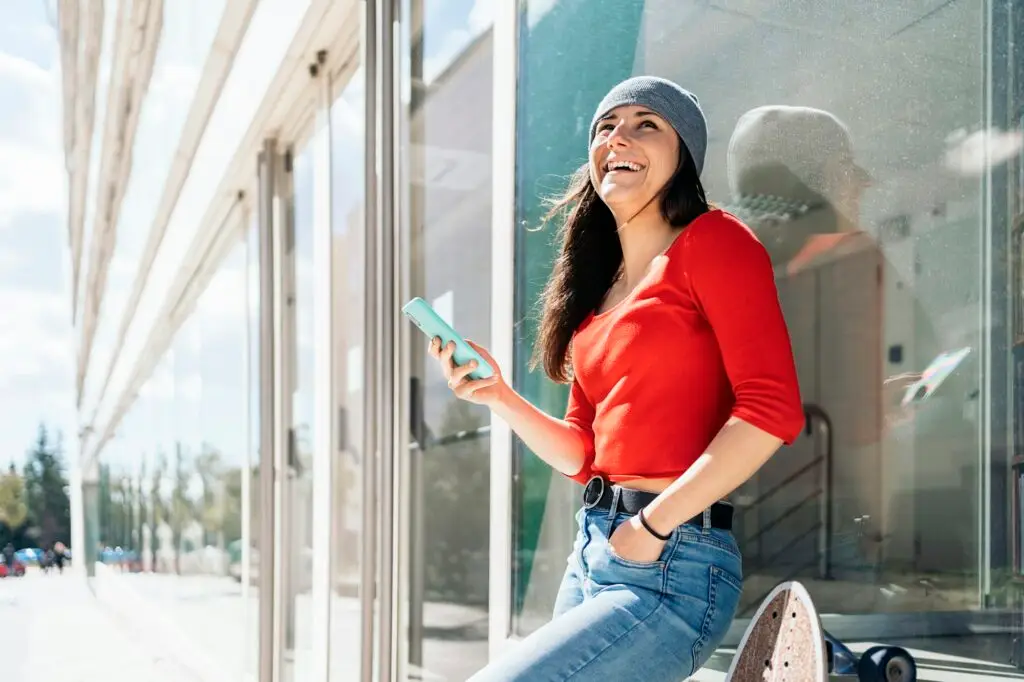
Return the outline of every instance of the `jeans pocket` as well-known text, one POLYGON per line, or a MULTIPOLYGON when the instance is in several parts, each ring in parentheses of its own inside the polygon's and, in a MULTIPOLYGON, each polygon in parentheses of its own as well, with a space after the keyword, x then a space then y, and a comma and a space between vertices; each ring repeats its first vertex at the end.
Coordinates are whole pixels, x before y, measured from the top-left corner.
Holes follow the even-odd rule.
POLYGON ((630 516, 620 514, 609 526, 604 545, 610 560, 624 567, 638 569, 664 569, 667 563, 666 558, 670 553, 675 538, 674 534, 664 545, 658 558, 651 561, 637 561, 623 557, 616 553, 610 542, 611 538, 617 529, 629 521, 630 516))
POLYGON ((587 579, 599 590, 614 586, 624 586, 635 587, 659 593, 663 592, 667 567, 668 543, 659 558, 651 562, 640 562, 621 557, 614 552, 610 544, 609 539, 617 524, 608 523, 603 519, 599 521, 592 521, 588 527, 590 541, 584 549, 587 579))
POLYGON ((653 561, 645 562, 641 562, 622 557, 615 552, 610 543, 606 543, 606 547, 610 560, 618 564, 628 568, 643 569, 662 569, 666 566, 664 549, 659 558, 653 561))
POLYGON ((692 651, 693 663, 692 675, 702 667, 719 646, 726 636, 738 609, 742 591, 742 584, 730 571, 713 564, 707 567, 708 583, 708 602, 699 637, 694 643, 692 651))

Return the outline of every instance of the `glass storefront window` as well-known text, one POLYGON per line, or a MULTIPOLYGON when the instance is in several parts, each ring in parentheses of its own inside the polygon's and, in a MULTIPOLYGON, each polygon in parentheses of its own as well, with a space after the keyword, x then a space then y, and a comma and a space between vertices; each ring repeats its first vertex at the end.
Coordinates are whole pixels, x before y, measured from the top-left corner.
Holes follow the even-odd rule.
MULTIPOLYGON (((686 5, 650 0, 523 0, 518 95, 516 306, 516 383, 519 390, 549 413, 563 415, 568 391, 527 370, 536 330, 535 307, 555 255, 554 224, 537 232, 546 199, 587 159, 587 127, 596 104, 612 85, 634 74, 667 76, 698 94, 711 130, 703 181, 711 201, 741 217, 758 234, 772 256, 808 411, 810 432, 777 456, 734 495, 747 576, 740 616, 748 616, 776 581, 795 576, 807 583, 821 611, 849 617, 867 613, 914 614, 876 636, 909 638, 936 632, 935 611, 965 617, 990 604, 1007 569, 1008 427, 999 413, 1008 409, 1008 303, 1003 296, 1012 209, 1006 207, 1007 172, 1021 147, 1002 131, 1020 127, 1020 108, 985 110, 987 93, 1012 83, 1005 25, 1020 3, 946 3, 937 8, 905 3, 829 4, 737 2, 686 5), (945 353, 969 348, 937 390, 906 408, 901 403, 909 383, 945 353), (987 70, 989 44, 1005 58, 987 70)), ((581 490, 520 446, 514 476, 513 633, 523 636, 548 621, 575 530, 573 518, 581 490)))
POLYGON ((246 360, 247 322, 245 244, 238 243, 223 262, 199 300, 194 315, 202 334, 198 371, 200 383, 199 445, 191 460, 194 514, 198 527, 203 556, 201 584, 208 587, 209 595, 218 594, 219 623, 206 634, 197 637, 237 680, 254 667, 254 661, 244 653, 257 643, 257 612, 254 586, 243 584, 242 547, 252 534, 252 524, 245 520, 252 484, 250 453, 248 449, 248 369, 246 360), (228 618, 232 627, 224 627, 228 618))
POLYGON ((339 415, 338 451, 334 463, 331 545, 333 571, 330 658, 331 680, 359 680, 361 647, 365 636, 360 617, 360 582, 363 559, 361 552, 363 533, 369 532, 364 525, 362 481, 364 467, 369 455, 364 449, 364 415, 365 405, 363 349, 366 327, 365 290, 365 194, 364 188, 365 126, 364 118, 365 76, 362 68, 356 68, 341 86, 339 95, 331 106, 332 238, 334 253, 333 289, 335 310, 333 399, 339 415))
MULTIPOLYGON (((404 110, 400 113, 407 136, 400 144, 405 184, 401 189, 408 202, 409 296, 421 296, 465 336, 486 346, 490 340, 490 316, 492 43, 489 17, 470 1, 405 0, 402 4, 402 23, 410 33, 403 38, 404 110)), ((486 408, 457 400, 448 387, 438 365, 426 354, 426 341, 417 331, 411 338, 408 362, 411 426, 408 468, 409 508, 408 583, 401 588, 408 603, 406 659, 410 679, 466 679, 487 662, 490 472, 489 414, 486 408)))
POLYGON ((123 582, 117 589, 129 591, 162 614, 149 635, 159 637, 171 634, 197 667, 225 679, 240 679, 255 671, 258 624, 256 575, 242 568, 258 525, 258 500, 252 497, 255 452, 250 450, 249 391, 257 392, 258 383, 250 383, 247 354, 249 315, 246 244, 238 243, 219 267, 120 424, 117 435, 101 453, 97 516, 101 560, 107 567, 106 578, 123 582))

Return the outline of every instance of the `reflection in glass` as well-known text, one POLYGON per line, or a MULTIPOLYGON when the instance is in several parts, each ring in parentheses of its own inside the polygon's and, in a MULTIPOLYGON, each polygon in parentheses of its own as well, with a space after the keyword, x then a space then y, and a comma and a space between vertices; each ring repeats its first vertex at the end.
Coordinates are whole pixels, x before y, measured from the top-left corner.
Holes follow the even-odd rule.
MULTIPOLYGON (((742 610, 747 616, 775 582, 794 575, 807 583, 821 611, 848 614, 884 612, 922 614, 921 632, 901 631, 898 636, 922 635, 927 612, 968 612, 988 605, 1003 588, 993 584, 1005 563, 1006 475, 996 463, 1005 447, 1005 430, 986 437, 985 415, 1006 410, 1006 389, 985 383, 985 354, 1006 353, 998 341, 1006 312, 994 263, 1007 257, 1002 239, 1010 219, 1002 208, 990 216, 973 156, 985 93, 985 24, 976 4, 948 3, 935 13, 898 3, 819 7, 812 11, 793 11, 793 3, 746 3, 743 13, 715 5, 678 6, 652 0, 589 2, 527 0, 520 38, 517 155, 517 225, 536 227, 545 208, 541 200, 586 159, 586 137, 580 126, 612 84, 637 73, 663 75, 696 92, 709 118, 711 136, 703 182, 712 201, 742 217, 762 239, 773 258, 810 418, 810 432, 776 457, 734 496, 747 577, 742 610), (957 368, 926 399, 901 404, 910 384, 943 352, 971 348, 957 368), (986 285, 994 290, 993 309, 985 308, 986 285), (991 251, 985 251, 985 230, 993 230, 991 251), (992 556, 981 554, 992 535, 992 556)), ((513 630, 522 636, 547 621, 575 530, 572 517, 581 491, 524 450, 515 457, 513 630)), ((556 249, 550 230, 532 232, 520 227, 517 237, 516 388, 552 414, 564 414, 567 391, 526 370, 535 332, 534 308, 556 249)), ((1000 178, 1019 146, 986 157, 1000 178)))
MULTIPOLYGON (((412 97, 403 113, 409 135, 402 155, 408 159, 408 226, 411 232, 410 295, 424 297, 464 335, 486 345, 490 336, 491 104, 492 62, 490 20, 467 0, 453 3, 413 0, 405 4, 403 23, 412 33, 405 38, 412 97)), ((409 388, 412 420, 408 468, 410 541, 405 559, 410 582, 401 588, 408 597, 408 667, 410 677, 465 680, 487 662, 489 531, 489 413, 484 408, 455 400, 440 371, 425 353, 426 340, 417 334, 411 338, 409 388)))
POLYGON ((255 524, 245 517, 255 511, 245 478, 251 476, 249 444, 249 372, 244 351, 248 342, 246 249, 240 242, 220 266, 122 421, 117 436, 102 453, 99 492, 99 535, 102 561, 146 603, 159 610, 165 626, 179 635, 197 667, 221 679, 240 679, 255 668, 257 636, 255 577, 241 569, 255 524))
POLYGON ((245 275, 246 283, 245 300, 247 381, 245 397, 248 421, 242 499, 242 542, 230 551, 230 573, 240 582, 244 601, 245 619, 248 632, 243 659, 245 674, 258 676, 259 656, 259 586, 260 527, 262 514, 269 513, 261 498, 260 490, 259 449, 261 425, 260 412, 260 278, 258 216, 253 213, 245 234, 245 275))
POLYGON ((200 298, 194 315, 202 333, 199 372, 202 387, 199 419, 201 442, 192 462, 195 516, 200 525, 203 552, 209 559, 204 571, 210 595, 217 594, 221 616, 206 634, 195 633, 236 677, 242 677, 247 667, 245 651, 257 642, 256 610, 246 611, 248 595, 255 597, 255 589, 242 583, 242 547, 252 529, 246 520, 250 471, 250 457, 248 449, 248 370, 244 349, 247 342, 245 244, 239 242, 223 263, 200 298))
MULTIPOLYGON (((197 91, 205 63, 223 14, 224 0, 179 0, 163 4, 162 28, 152 72, 140 110, 132 151, 135 161, 131 168, 118 216, 113 253, 109 264, 90 367, 86 377, 85 405, 94 410, 111 364, 124 311, 153 222, 156 216, 174 155, 179 148, 180 136, 197 91)), ((107 1, 106 18, 111 39, 116 27, 117 3, 107 1)), ((102 90, 97 98, 98 113, 96 135, 102 135, 106 91, 102 90)), ((104 69, 113 63, 113 59, 102 59, 104 69)), ((94 162, 98 164, 100 155, 94 154, 94 162)), ((99 149, 98 137, 93 149, 99 149)), ((90 257, 86 250, 85 261, 90 257)))
POLYGON ((361 537, 363 530, 362 474, 366 454, 363 447, 364 394, 363 387, 363 345, 365 337, 364 272, 365 197, 364 188, 364 77, 361 69, 356 69, 331 107, 332 223, 334 258, 333 284, 335 324, 332 332, 335 374, 332 382, 333 398, 339 418, 338 450, 333 464, 332 563, 333 568, 330 660, 331 680, 359 680, 362 639, 366 635, 361 625, 360 597, 361 537))

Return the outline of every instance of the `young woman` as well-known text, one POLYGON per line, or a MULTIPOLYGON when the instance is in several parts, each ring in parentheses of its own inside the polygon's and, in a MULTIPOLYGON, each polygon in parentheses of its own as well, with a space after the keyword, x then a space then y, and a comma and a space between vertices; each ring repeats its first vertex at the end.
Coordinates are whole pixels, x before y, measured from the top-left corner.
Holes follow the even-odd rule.
MULTIPOLYGON (((707 143, 707 126, 696 96, 668 80, 641 76, 616 85, 597 107, 590 130, 589 158, 554 211, 566 208, 562 249, 546 292, 536 357, 553 380, 572 383, 565 418, 547 416, 511 389, 499 372, 484 381, 467 379, 474 365, 457 366, 435 338, 429 346, 458 398, 489 406, 534 452, 562 474, 584 484, 577 520, 579 529, 550 622, 474 676, 472 681, 632 680, 678 682, 701 667, 723 638, 735 613, 742 588, 741 556, 731 531, 732 507, 722 500, 800 432, 804 419, 789 336, 781 313, 769 255, 750 230, 731 215, 709 207, 700 180, 707 143)), ((475 346, 495 368, 492 356, 475 346)))

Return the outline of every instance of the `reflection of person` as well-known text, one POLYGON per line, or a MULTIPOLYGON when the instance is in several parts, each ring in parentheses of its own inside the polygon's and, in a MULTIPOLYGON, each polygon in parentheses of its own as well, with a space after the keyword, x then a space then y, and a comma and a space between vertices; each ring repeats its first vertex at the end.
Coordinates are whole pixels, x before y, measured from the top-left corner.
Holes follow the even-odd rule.
MULTIPOLYGON (((740 116, 728 144, 727 170, 732 202, 727 208, 751 227, 769 251, 780 278, 790 278, 811 270, 825 268, 853 255, 868 253, 871 260, 884 260, 875 239, 861 228, 861 198, 873 179, 857 162, 848 127, 831 112, 806 106, 766 105, 751 109, 740 116)), ((881 387, 883 413, 889 423, 900 423, 910 416, 900 402, 907 388, 921 377, 918 372, 899 372, 885 379, 881 387)), ((864 281, 856 281, 852 272, 841 275, 844 287, 851 291, 865 291, 878 283, 872 268, 860 268, 864 281)), ((874 320, 865 320, 843 309, 840 317, 863 327, 874 320)), ((875 429, 858 428, 872 442, 879 438, 875 429)), ((873 393, 874 387, 848 388, 852 394, 873 393)), ((870 374, 860 373, 853 380, 875 382, 870 374)), ((840 312, 838 301, 818 306, 840 312)), ((813 304, 802 299, 795 306, 809 307, 813 304)), ((875 412, 865 405, 864 414, 870 417, 875 412)))
MULTIPOLYGON (((960 487, 977 435, 968 415, 980 372, 965 362, 943 386, 942 395, 903 404, 903 397, 938 353, 973 343, 949 325, 935 326, 936 313, 954 312, 956 303, 928 306, 927 270, 936 267, 926 234, 909 226, 885 245, 865 228, 861 212, 862 198, 873 179, 857 164, 850 134, 843 122, 830 112, 805 106, 765 105, 741 114, 729 141, 727 165, 731 203, 727 208, 752 228, 773 257, 784 314, 790 322, 795 353, 802 363, 803 397, 826 411, 832 419, 836 489, 833 504, 838 524, 869 515, 876 527, 877 550, 891 573, 885 580, 903 581, 908 566, 933 565, 946 570, 963 556, 963 537, 949 530, 972 513, 968 483, 960 487), (936 488, 949 485, 944 495, 936 488)), ((785 465, 798 468, 801 454, 817 456, 818 452, 795 451, 785 465)), ((773 475, 783 478, 785 466, 764 473, 769 486, 773 475)), ((949 241, 951 232, 936 229, 949 241)))
POLYGON ((473 366, 453 367, 451 349, 430 344, 457 396, 489 406, 539 456, 564 475, 585 484, 579 531, 555 605, 554 619, 472 680, 558 680, 577 675, 591 679, 680 680, 702 666, 723 638, 737 608, 742 585, 741 556, 731 531, 732 505, 720 502, 802 429, 804 419, 790 343, 779 306, 770 259, 751 231, 731 215, 708 206, 700 180, 707 140, 706 121, 695 97, 670 81, 643 77, 619 83, 601 102, 591 124, 589 162, 580 169, 560 206, 568 208, 562 249, 546 294, 537 357, 550 377, 563 382, 573 375, 565 420, 549 417, 517 395, 498 374, 482 381, 466 379, 473 366))
POLYGON ((869 174, 856 163, 852 144, 846 125, 829 112, 809 107, 781 105, 766 105, 749 110, 739 118, 729 142, 727 164, 730 193, 734 202, 728 208, 751 226, 771 254, 774 264, 791 274, 809 265, 824 254, 856 247, 865 236, 859 224, 862 194, 872 181, 869 174))

